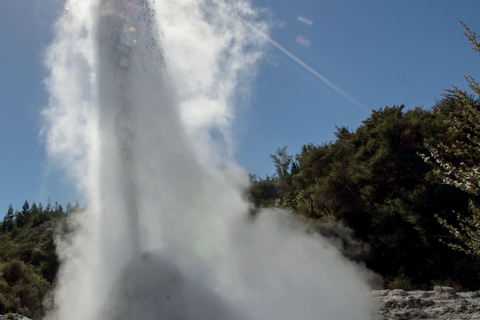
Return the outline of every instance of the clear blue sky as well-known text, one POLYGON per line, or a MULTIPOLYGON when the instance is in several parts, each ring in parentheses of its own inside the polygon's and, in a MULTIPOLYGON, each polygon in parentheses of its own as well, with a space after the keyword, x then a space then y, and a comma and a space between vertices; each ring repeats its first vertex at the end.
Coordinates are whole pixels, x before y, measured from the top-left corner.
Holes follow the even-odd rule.
MULTIPOLYGON (((480 33, 480 1, 476 0, 421 0, 391 1, 369 0, 362 1, 332 0, 252 0, 255 6, 268 9, 275 24, 270 37, 276 42, 347 94, 356 104, 320 80, 274 46, 269 47, 267 57, 260 66, 259 76, 254 83, 250 103, 239 107, 234 127, 234 135, 237 146, 236 161, 248 171, 262 177, 275 171, 269 157, 280 146, 288 145, 288 151, 295 155, 305 143, 320 144, 334 139, 335 126, 343 125, 355 129, 370 114, 370 110, 385 106, 404 104, 410 109, 416 106, 431 107, 444 91, 452 86, 467 87, 462 75, 471 75, 480 80, 480 59, 462 34, 463 28, 457 20, 465 21, 473 31, 480 33)), ((0 215, 4 215, 10 203, 19 210, 25 200, 46 203, 47 196, 65 206, 67 200, 76 201, 75 193, 62 179, 60 174, 49 169, 39 132, 40 128, 40 112, 47 103, 47 96, 42 83, 47 73, 42 64, 43 51, 52 39, 52 26, 63 1, 53 0, 1 0, 0 5, 0 133, 0 215)))

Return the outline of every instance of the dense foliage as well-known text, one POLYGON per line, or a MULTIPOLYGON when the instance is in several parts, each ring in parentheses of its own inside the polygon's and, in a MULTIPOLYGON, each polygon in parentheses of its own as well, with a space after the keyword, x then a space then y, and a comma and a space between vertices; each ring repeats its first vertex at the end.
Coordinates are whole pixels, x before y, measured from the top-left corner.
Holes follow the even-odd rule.
MULTIPOLYGON (((434 144, 444 140, 447 125, 443 114, 433 111, 442 107, 449 99, 443 99, 431 112, 419 108, 405 111, 404 105, 378 109, 354 131, 341 127, 337 129, 335 141, 316 146, 312 144, 304 145, 300 153, 296 155, 292 170, 283 176, 277 188, 278 195, 276 205, 292 208, 296 214, 310 219, 322 234, 346 239, 345 231, 357 241, 354 258, 383 276, 387 287, 399 286, 410 287, 429 286, 435 283, 454 283, 465 288, 477 288, 480 284, 476 259, 464 254, 453 252, 438 240, 448 236, 448 232, 439 224, 436 216, 451 220, 454 210, 463 211, 468 209, 468 195, 454 187, 426 178, 432 168, 418 155, 427 151, 424 140, 434 144), (336 221, 345 227, 340 234, 332 222, 336 221)), ((273 182, 270 178, 266 180, 255 180, 252 185, 252 192, 258 194, 262 187, 273 182)), ((353 246, 355 242, 344 242, 344 246, 353 246)), ((256 203, 273 203, 267 201, 257 200, 256 203)), ((346 248, 350 255, 353 248, 346 248)), ((266 200, 274 193, 270 192, 266 200)))
POLYGON ((26 200, 21 211, 16 211, 10 206, 0 226, 0 313, 15 312, 29 317, 38 318, 43 315, 44 311, 43 305, 45 296, 52 288, 59 265, 58 259, 55 252, 54 233, 57 223, 67 215, 67 211, 73 211, 73 207, 69 205, 66 212, 61 205, 56 204, 52 206, 49 201, 46 207, 34 202, 30 205, 26 200))
MULTIPOLYGON (((445 123, 448 127, 448 135, 444 142, 434 145, 426 144, 430 156, 422 155, 425 160, 433 165, 433 176, 446 184, 452 185, 470 195, 469 212, 458 212, 456 225, 451 224, 445 219, 439 218, 440 223, 446 227, 455 240, 449 243, 451 247, 469 254, 480 256, 480 208, 477 203, 480 195, 480 86, 471 76, 466 78, 474 95, 469 95, 455 87, 445 95, 448 105, 437 110, 446 115, 445 123)), ((480 38, 465 25, 466 30, 465 34, 473 46, 474 50, 480 53, 480 38)))
MULTIPOLYGON (((405 110, 404 105, 375 109, 356 131, 345 127, 337 128, 335 141, 318 145, 306 144, 294 159, 286 153, 286 147, 280 148, 271 157, 278 173, 264 180, 252 178, 251 194, 256 206, 278 206, 291 208, 296 215, 310 220, 319 232, 326 236, 340 239, 346 254, 383 276, 386 288, 402 287, 406 289, 429 287, 434 284, 454 285, 459 289, 478 289, 480 285, 479 271, 480 241, 480 210, 478 203, 480 192, 480 87, 472 77, 466 77, 474 96, 455 88, 447 93, 430 111, 419 108, 405 110), (284 169, 291 164, 290 172, 284 169)), ((465 34, 476 52, 480 52, 480 38, 466 27, 465 34)))

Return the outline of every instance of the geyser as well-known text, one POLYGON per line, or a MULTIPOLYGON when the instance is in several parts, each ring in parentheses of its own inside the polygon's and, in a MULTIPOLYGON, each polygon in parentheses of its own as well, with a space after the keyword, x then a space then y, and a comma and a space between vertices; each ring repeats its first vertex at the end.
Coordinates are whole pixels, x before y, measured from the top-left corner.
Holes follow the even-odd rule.
MULTIPOLYGON (((229 125, 233 119, 233 102, 240 87, 243 93, 262 53, 262 41, 224 7, 229 7, 249 21, 258 21, 259 15, 246 1, 223 2, 203 0, 69 0, 56 25, 56 38, 47 51, 46 62, 51 74, 45 82, 50 95, 49 105, 44 112, 46 145, 51 161, 64 169, 88 204, 88 209, 69 218, 73 233, 57 238, 58 253, 62 263, 50 319, 129 319, 136 317, 153 319, 370 319, 369 288, 365 279, 366 271, 343 258, 336 248, 318 236, 308 234, 305 226, 281 210, 264 210, 253 224, 246 219, 250 204, 242 197, 248 182, 247 174, 230 161, 231 140, 229 134, 229 125), (223 134, 221 141, 211 138, 212 129, 223 134)), ((256 22, 258 28, 265 29, 265 24, 256 22)))

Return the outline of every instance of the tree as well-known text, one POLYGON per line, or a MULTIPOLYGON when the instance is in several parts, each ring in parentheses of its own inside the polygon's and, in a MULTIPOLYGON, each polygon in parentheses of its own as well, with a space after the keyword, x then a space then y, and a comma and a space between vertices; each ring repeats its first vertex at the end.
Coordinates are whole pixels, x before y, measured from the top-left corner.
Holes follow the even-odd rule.
POLYGON ((286 189, 286 186, 288 182, 287 180, 289 176, 289 169, 293 159, 293 155, 290 155, 286 152, 287 146, 282 147, 284 148, 278 148, 275 154, 270 154, 270 158, 272 159, 275 166, 278 179, 278 186, 280 197, 280 204, 283 202, 286 189))
POLYGON ((58 202, 55 202, 54 208, 53 211, 53 215, 57 218, 58 218, 62 217, 65 213, 63 208, 61 204, 58 204, 58 202))
POLYGON ((27 202, 26 200, 23 206, 21 212, 17 212, 16 217, 16 222, 18 227, 22 227, 28 223, 30 219, 30 213, 28 200, 27 202))
POLYGON ((48 213, 52 213, 53 211, 51 203, 51 200, 49 196, 47 199, 47 203, 46 210, 48 213))
POLYGON ((279 178, 284 177, 288 175, 288 170, 292 162, 293 156, 288 154, 286 151, 287 147, 287 146, 282 147, 284 148, 279 147, 276 152, 275 154, 270 154, 270 158, 273 160, 276 170, 276 172, 279 178))
POLYGON ((22 208, 22 213, 24 216, 28 216, 29 214, 30 207, 28 201, 26 200, 22 208))
MULTIPOLYGON (((457 212, 457 226, 452 225, 445 219, 438 217, 439 221, 458 242, 447 244, 451 247, 469 254, 480 256, 480 209, 476 201, 480 195, 480 85, 470 76, 466 76, 469 87, 475 94, 471 95, 455 87, 444 95, 444 105, 438 111, 447 115, 445 122, 448 126, 448 138, 446 142, 433 145, 426 143, 430 156, 422 155, 424 160, 433 165, 432 175, 446 185, 451 185, 465 192, 470 196, 469 206, 469 214, 457 212)), ((464 35, 468 38, 474 50, 480 53, 480 37, 470 30, 462 21, 461 23, 465 28, 464 35)))
POLYGON ((4 232, 5 231, 9 231, 13 229, 14 225, 15 213, 12 204, 10 204, 8 208, 7 214, 5 215, 2 226, 4 232))
MULTIPOLYGON (((288 201, 288 195, 295 194, 300 196, 296 213, 312 219, 321 226, 327 221, 338 221, 348 229, 356 239, 367 244, 357 258, 374 271, 384 276, 386 285, 402 276, 411 279, 413 285, 427 284, 433 280, 440 280, 450 277, 463 285, 469 283, 459 279, 460 271, 457 267, 466 255, 462 253, 452 254, 450 249, 437 241, 437 236, 443 230, 435 217, 435 212, 446 218, 453 217, 452 211, 465 208, 461 205, 468 199, 460 190, 424 179, 426 174, 432 169, 417 154, 427 152, 424 140, 434 143, 444 140, 446 130, 442 115, 431 110, 416 108, 408 110, 403 105, 375 109, 359 128, 352 130, 338 126, 335 141, 316 146, 312 144, 303 146, 301 153, 296 156, 300 171, 291 177, 292 185, 288 185, 284 203, 288 201)), ((470 281, 471 286, 477 285, 470 281)))
POLYGON ((259 178, 255 175, 250 175, 250 179, 249 198, 251 202, 255 205, 255 208, 266 207, 273 207, 275 203, 275 199, 279 197, 277 186, 277 179, 267 175, 264 179, 259 178))
POLYGON ((34 200, 30 208, 30 212, 31 216, 35 216, 39 214, 40 212, 39 208, 36 203, 34 200))

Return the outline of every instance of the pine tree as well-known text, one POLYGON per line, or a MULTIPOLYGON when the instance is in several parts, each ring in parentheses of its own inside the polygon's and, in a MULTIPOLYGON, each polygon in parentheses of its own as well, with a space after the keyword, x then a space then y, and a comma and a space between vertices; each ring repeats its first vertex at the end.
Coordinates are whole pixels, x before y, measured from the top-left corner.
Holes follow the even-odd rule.
POLYGON ((15 214, 12 204, 10 204, 6 215, 5 215, 2 226, 4 232, 7 231, 11 231, 13 228, 14 224, 15 214))

